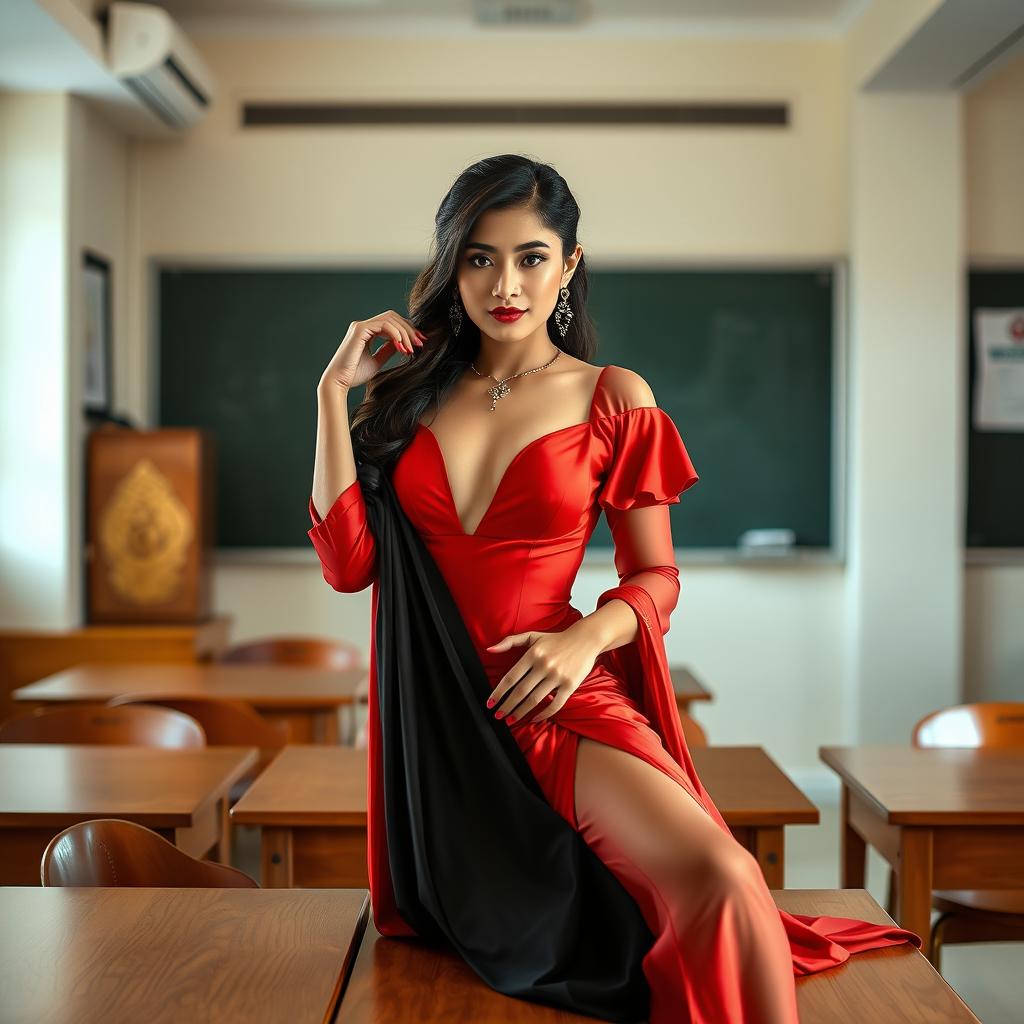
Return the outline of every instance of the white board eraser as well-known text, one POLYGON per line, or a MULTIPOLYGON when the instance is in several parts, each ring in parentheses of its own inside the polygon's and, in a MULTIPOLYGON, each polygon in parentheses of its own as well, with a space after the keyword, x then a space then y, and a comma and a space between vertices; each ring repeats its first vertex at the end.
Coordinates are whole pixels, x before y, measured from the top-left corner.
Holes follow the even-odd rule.
POLYGON ((775 529, 754 529, 745 531, 739 538, 737 545, 740 550, 745 553, 770 555, 791 553, 796 541, 795 533, 792 529, 779 528, 775 529))

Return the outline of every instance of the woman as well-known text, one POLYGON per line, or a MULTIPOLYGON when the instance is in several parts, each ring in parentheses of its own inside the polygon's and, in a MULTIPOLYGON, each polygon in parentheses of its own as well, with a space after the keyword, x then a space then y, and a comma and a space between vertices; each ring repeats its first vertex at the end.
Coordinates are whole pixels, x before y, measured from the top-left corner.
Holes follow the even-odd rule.
POLYGON ((591 365, 597 340, 586 310, 587 272, 576 232, 580 211, 563 178, 549 166, 516 154, 482 160, 461 173, 437 210, 433 257, 412 288, 409 318, 390 311, 352 324, 318 384, 318 428, 309 535, 331 587, 353 593, 373 583, 369 718, 369 870, 375 925, 383 935, 449 940, 483 979, 499 991, 606 1019, 783 1024, 797 1020, 794 977, 841 963, 857 950, 922 940, 912 932, 848 919, 791 915, 777 909, 754 858, 735 840, 693 769, 672 696, 662 640, 680 593, 668 509, 698 479, 676 427, 641 376, 625 367, 591 365), (595 612, 585 616, 568 602, 571 587, 601 509, 612 531, 619 585, 599 595, 595 612), (369 384, 349 427, 347 391, 369 384), (408 359, 383 370, 396 351, 408 359))

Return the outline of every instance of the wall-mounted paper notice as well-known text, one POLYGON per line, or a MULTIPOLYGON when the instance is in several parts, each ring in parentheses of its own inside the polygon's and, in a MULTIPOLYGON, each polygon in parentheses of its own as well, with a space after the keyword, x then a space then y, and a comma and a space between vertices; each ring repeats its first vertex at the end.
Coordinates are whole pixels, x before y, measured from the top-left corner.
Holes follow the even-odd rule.
POLYGON ((1024 309, 979 309, 975 310, 974 330, 975 342, 975 382, 973 409, 974 429, 988 431, 1024 431, 1024 309))

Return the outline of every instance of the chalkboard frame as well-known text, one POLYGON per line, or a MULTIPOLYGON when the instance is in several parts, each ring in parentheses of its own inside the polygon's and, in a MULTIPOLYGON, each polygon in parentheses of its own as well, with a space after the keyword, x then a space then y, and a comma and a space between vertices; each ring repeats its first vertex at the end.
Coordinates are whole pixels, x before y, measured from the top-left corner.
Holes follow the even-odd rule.
MULTIPOLYGON (((588 253, 588 267, 594 271, 655 271, 768 272, 772 271, 829 272, 832 281, 831 386, 830 545, 803 546, 785 554, 766 556, 745 555, 735 547, 675 547, 679 564, 723 564, 790 569, 797 565, 845 565, 847 544, 848 388, 848 297, 849 265, 846 256, 815 259, 684 259, 662 256, 603 258, 588 253)), ((282 258, 278 256, 210 256, 152 255, 146 262, 151 297, 148 337, 148 394, 153 423, 160 423, 159 392, 160 330, 160 279, 164 270, 261 271, 286 271, 318 270, 407 272, 421 264, 422 259, 379 254, 370 256, 282 258)), ((215 559, 221 564, 293 564, 308 561, 308 553, 303 546, 216 548, 215 559)), ((588 546, 583 565, 598 567, 613 566, 614 550, 607 546, 588 546)))

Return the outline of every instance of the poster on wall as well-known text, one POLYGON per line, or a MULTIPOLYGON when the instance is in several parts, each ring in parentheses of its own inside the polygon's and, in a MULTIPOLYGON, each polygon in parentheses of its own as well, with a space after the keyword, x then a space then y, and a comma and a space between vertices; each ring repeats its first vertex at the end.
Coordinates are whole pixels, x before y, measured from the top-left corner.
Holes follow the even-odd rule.
POLYGON ((1024 308, 991 309, 977 308, 974 314, 974 331, 976 368, 973 410, 974 428, 979 431, 1024 431, 1024 308))
POLYGON ((85 332, 84 371, 84 409, 87 414, 105 417, 111 413, 112 352, 111 283, 110 261, 88 251, 83 251, 84 316, 85 332))

